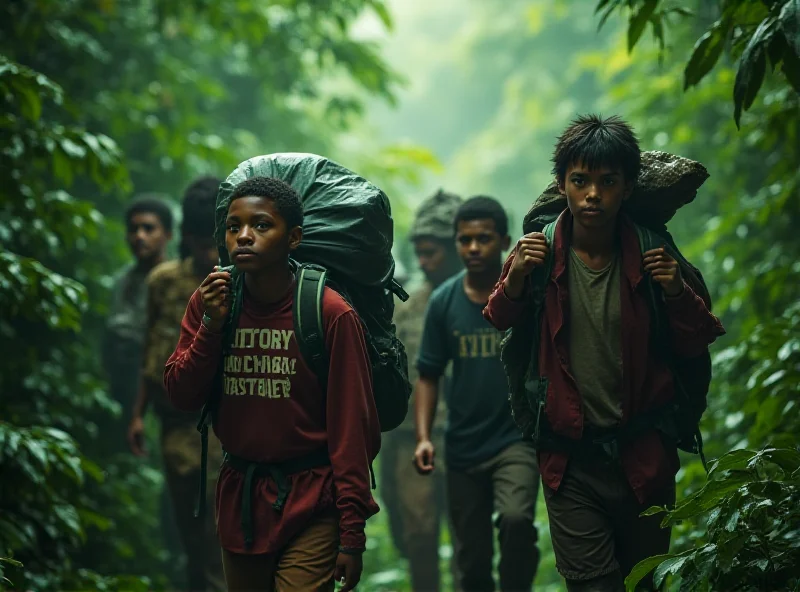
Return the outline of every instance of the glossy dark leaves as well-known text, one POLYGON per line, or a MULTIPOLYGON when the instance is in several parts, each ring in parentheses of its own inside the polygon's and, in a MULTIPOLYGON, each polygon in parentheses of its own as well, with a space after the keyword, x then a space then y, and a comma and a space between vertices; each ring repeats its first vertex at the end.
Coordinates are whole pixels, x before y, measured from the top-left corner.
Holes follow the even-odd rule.
POLYGON ((684 90, 697 84, 708 74, 717 62, 723 51, 726 39, 732 25, 731 21, 717 21, 705 34, 698 39, 684 72, 684 90))

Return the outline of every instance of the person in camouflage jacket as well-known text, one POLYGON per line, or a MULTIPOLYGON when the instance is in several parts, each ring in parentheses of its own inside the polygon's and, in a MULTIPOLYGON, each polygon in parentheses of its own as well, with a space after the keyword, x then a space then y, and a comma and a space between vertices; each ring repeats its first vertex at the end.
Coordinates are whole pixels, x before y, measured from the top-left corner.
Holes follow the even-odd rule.
MULTIPOLYGON (((404 423, 395 430, 384 435, 384 442, 381 453, 382 495, 389 517, 393 540, 399 551, 408 559, 411 574, 412 590, 438 590, 440 585, 439 558, 439 538, 441 519, 445 515, 444 476, 442 471, 431 478, 420 475, 412 465, 416 441, 413 413, 409 413, 404 423)), ((419 206, 409 237, 413 244, 418 263, 424 276, 424 282, 403 305, 397 307, 394 318, 398 337, 405 346, 409 361, 416 359, 421 341, 426 307, 433 289, 462 268, 454 244, 453 220, 456 210, 462 201, 459 197, 440 191, 419 206)), ((441 442, 447 412, 442 408, 438 414, 434 429, 435 437, 441 442)), ((409 364, 409 380, 413 385, 417 379, 415 364, 409 364)))
MULTIPOLYGON (((147 308, 143 358, 138 396, 128 431, 128 440, 132 452, 138 456, 145 455, 143 418, 150 403, 159 419, 161 431, 160 443, 167 487, 180 539, 186 555, 187 589, 193 591, 211 591, 224 590, 220 547, 213 530, 213 513, 201 520, 194 517, 201 458, 200 441, 196 427, 197 415, 176 410, 168 401, 163 386, 164 368, 178 341, 182 319, 191 296, 217 262, 217 250, 213 237, 215 200, 220 180, 213 177, 200 177, 189 186, 184 194, 180 252, 181 259, 163 263, 153 269, 147 279, 147 308)), ((217 467, 222 461, 221 445, 212 432, 209 436, 209 463, 217 467)), ((209 483, 207 488, 213 504, 214 483, 209 483)), ((215 472, 210 471, 210 479, 215 478, 215 472)))

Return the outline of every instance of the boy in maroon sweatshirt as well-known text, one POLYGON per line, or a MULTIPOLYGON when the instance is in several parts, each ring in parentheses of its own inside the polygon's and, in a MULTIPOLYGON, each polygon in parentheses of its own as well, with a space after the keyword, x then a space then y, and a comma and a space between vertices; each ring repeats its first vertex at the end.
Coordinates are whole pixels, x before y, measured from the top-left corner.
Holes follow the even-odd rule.
POLYGON ((558 219, 552 244, 548 244, 542 232, 524 235, 507 261, 499 281, 483 314, 497 329, 505 330, 520 321, 527 310, 530 273, 552 252, 553 268, 546 287, 539 352, 539 373, 548 381, 544 414, 554 433, 572 443, 569 449, 539 449, 539 462, 557 568, 566 580, 568 591, 624 591, 623 580, 639 560, 669 551, 670 530, 660 528, 661 516, 639 517, 651 505, 673 505, 675 498, 675 475, 679 467, 677 446, 653 427, 631 441, 617 439, 617 435, 633 419, 664 405, 675 397, 673 378, 666 359, 652 348, 646 281, 659 284, 670 329, 672 353, 677 356, 698 356, 725 331, 718 320, 683 279, 679 265, 664 247, 642 253, 632 221, 619 209, 632 193, 641 163, 639 144, 631 128, 619 118, 579 117, 559 138, 553 160, 559 189, 567 198, 568 207, 558 219))
POLYGON ((288 257, 302 240, 303 209, 299 196, 291 186, 275 178, 253 177, 235 187, 227 214, 225 241, 231 260, 243 277, 243 302, 235 331, 223 333, 230 307, 231 275, 218 268, 205 279, 188 304, 177 348, 167 363, 164 378, 170 401, 181 410, 199 410, 212 395, 220 398, 213 427, 226 452, 217 487, 217 523, 228 590, 333 590, 335 580, 345 581, 342 590, 352 590, 361 578, 365 521, 379 510, 370 490, 370 463, 380 448, 380 430, 372 392, 371 369, 361 323, 354 310, 335 292, 327 287, 323 296, 323 328, 331 361, 326 390, 302 358, 294 334, 292 306, 295 280, 288 257), (221 382, 216 376, 223 350, 223 336, 232 335, 224 362, 221 382))

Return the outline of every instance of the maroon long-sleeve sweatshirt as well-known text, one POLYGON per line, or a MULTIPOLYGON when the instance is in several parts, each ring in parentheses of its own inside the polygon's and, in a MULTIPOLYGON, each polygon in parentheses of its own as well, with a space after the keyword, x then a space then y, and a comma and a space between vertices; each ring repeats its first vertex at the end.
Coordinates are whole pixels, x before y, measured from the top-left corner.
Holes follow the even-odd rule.
MULTIPOLYGON (((332 465, 304 471, 290 476, 291 490, 281 513, 271 508, 278 490, 270 478, 255 478, 252 491, 253 546, 246 551, 240 521, 244 475, 224 464, 217 485, 217 506, 218 532, 222 547, 234 553, 272 553, 281 549, 317 515, 335 507, 340 514, 340 546, 362 550, 365 544, 364 523, 379 510, 370 490, 370 462, 380 449, 380 429, 372 392, 371 371, 361 323, 352 308, 333 290, 326 288, 323 298, 323 326, 330 363, 326 394, 300 354, 293 330, 292 306, 295 286, 291 286, 282 300, 270 306, 257 305, 246 295, 230 354, 225 358, 223 390, 214 429, 225 450, 235 456, 261 463, 279 462, 312 453, 327 445, 332 465)), ((165 367, 164 382, 171 402, 180 410, 199 410, 210 395, 223 346, 223 334, 211 332, 201 322, 204 310, 199 290, 190 299, 183 321, 178 346, 165 367)))

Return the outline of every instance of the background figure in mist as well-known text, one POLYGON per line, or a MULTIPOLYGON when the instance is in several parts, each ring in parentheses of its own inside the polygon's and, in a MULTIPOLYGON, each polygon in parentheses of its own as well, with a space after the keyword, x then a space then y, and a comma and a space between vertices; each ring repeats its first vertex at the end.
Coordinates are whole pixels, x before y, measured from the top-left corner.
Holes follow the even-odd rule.
POLYGON ((142 194, 130 205, 125 213, 126 239, 135 260, 116 276, 106 326, 105 342, 102 349, 103 364, 109 381, 110 395, 122 406, 122 420, 113 440, 115 450, 123 451, 125 447, 125 428, 130 420, 137 391, 138 379, 144 341, 146 308, 146 278, 153 268, 165 260, 167 244, 172 239, 173 221, 172 212, 164 199, 154 194, 142 194))
MULTIPOLYGON (((167 488, 180 541, 186 554, 186 569, 187 589, 193 591, 224 590, 220 547, 214 530, 213 513, 207 513, 203 520, 194 518, 201 459, 200 441, 196 427, 198 414, 178 411, 168 403, 163 384, 164 367, 179 339, 181 322, 188 302, 198 286, 219 260, 213 236, 215 201, 221 179, 209 176, 194 180, 185 191, 182 203, 180 259, 161 263, 147 277, 147 306, 145 339, 138 395, 128 431, 129 444, 134 454, 141 457, 145 454, 143 418, 151 402, 160 423, 160 441, 167 488)), ((209 436, 209 464, 217 467, 222 461, 221 445, 212 432, 209 436)), ((215 471, 209 471, 209 482, 207 490, 212 508, 215 488, 215 471)))
MULTIPOLYGON (((434 591, 440 588, 439 547, 441 519, 445 515, 444 473, 438 471, 431 479, 419 475, 411 462, 416 446, 413 412, 410 412, 402 425, 395 430, 385 434, 381 458, 380 492, 388 511, 393 540, 399 551, 409 561, 412 589, 416 591, 434 591)), ((410 362, 417 358, 424 325, 424 314, 432 291, 444 281, 459 271, 462 266, 455 247, 453 221, 456 212, 462 201, 460 197, 440 191, 423 202, 419 207, 409 235, 419 266, 425 277, 424 285, 412 293, 408 301, 396 308, 394 320, 398 337, 404 345, 410 362)), ((433 429, 433 438, 441 448, 447 412, 442 404, 433 429)), ((409 366, 409 379, 413 385, 418 377, 412 362, 409 366)))

